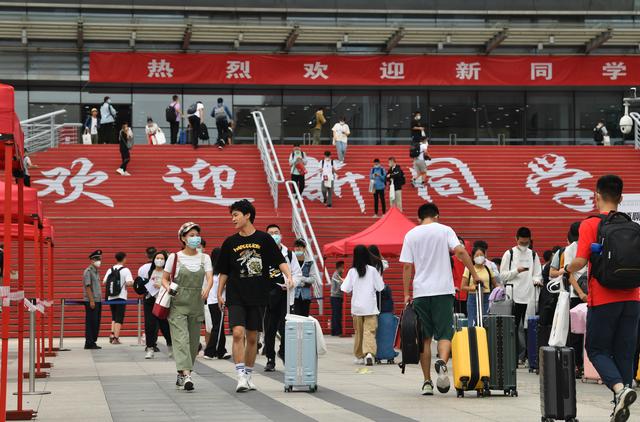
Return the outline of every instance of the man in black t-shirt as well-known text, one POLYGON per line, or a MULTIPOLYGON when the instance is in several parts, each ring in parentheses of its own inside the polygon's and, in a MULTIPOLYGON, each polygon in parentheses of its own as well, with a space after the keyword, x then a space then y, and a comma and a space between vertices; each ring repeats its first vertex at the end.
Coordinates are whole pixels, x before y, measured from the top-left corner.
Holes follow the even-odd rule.
POLYGON ((233 335, 233 356, 238 377, 237 392, 243 392, 256 389, 251 379, 257 352, 257 336, 263 325, 264 308, 267 304, 270 290, 274 287, 269 274, 269 268, 279 268, 283 275, 288 288, 294 287, 290 269, 273 238, 267 233, 256 230, 253 224, 255 217, 255 208, 248 200, 242 200, 230 205, 230 211, 237 233, 227 238, 222 245, 215 272, 219 274, 218 301, 221 308, 227 305, 229 322, 233 335), (223 295, 226 287, 226 301, 223 295))

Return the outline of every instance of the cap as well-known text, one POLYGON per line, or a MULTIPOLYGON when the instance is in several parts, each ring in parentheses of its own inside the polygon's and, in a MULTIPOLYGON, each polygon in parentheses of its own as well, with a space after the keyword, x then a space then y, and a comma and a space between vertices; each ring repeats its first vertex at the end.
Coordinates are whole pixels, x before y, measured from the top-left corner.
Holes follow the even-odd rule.
POLYGON ((103 253, 102 250, 95 250, 89 255, 89 259, 92 259, 101 258, 103 253))
POLYGON ((95 108, 92 108, 91 111, 92 114, 95 110, 95 112, 99 111, 95 108))
POLYGON ((199 231, 200 231, 200 226, 197 224, 193 222, 185 222, 180 228, 178 233, 178 237, 181 241, 181 237, 186 233, 191 230, 195 228, 199 231))

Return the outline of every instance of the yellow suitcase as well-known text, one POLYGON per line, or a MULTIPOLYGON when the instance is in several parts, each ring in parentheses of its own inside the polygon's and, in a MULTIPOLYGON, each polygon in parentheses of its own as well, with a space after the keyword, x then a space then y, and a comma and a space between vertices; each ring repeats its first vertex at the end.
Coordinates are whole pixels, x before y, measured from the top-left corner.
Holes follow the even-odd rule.
MULTIPOLYGON (((636 374, 635 379, 639 384, 640 382, 640 358, 638 364, 638 369, 636 374)), ((586 351, 585 352, 586 354, 586 351)))
POLYGON ((463 328, 459 331, 455 332, 452 342, 452 359, 454 382, 454 386, 457 392, 457 397, 464 397, 464 391, 476 390, 479 396, 490 395, 489 390, 490 368, 487 335, 486 330, 482 327, 472 327, 470 328, 463 328))

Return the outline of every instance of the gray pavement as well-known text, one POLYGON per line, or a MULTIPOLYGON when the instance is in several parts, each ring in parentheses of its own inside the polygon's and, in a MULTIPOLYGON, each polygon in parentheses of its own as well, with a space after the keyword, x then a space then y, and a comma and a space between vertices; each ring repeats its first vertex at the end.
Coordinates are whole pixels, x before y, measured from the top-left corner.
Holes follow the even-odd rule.
MULTIPOLYGON (((36 382, 36 390, 51 390, 51 395, 25 397, 25 408, 37 409, 39 421, 64 422, 88 421, 143 422, 224 420, 243 421, 413 421, 540 421, 539 381, 537 376, 523 369, 518 372, 519 398, 498 397, 478 398, 473 393, 464 398, 456 398, 455 391, 432 397, 419 396, 422 378, 418 366, 409 366, 404 376, 396 365, 380 365, 369 368, 353 366, 351 357, 352 339, 327 337, 329 353, 319 359, 319 391, 314 394, 304 392, 284 393, 281 372, 263 373, 264 356, 259 358, 254 379, 260 391, 241 394, 235 394, 235 371, 231 361, 197 359, 194 378, 196 390, 191 393, 175 390, 175 367, 163 347, 154 360, 145 360, 143 347, 135 345, 136 339, 124 339, 124 345, 113 346, 102 340, 103 351, 84 351, 81 339, 65 339, 65 346, 73 349, 50 359, 54 364, 50 378, 36 382)), ((609 421, 611 395, 604 386, 593 383, 586 384, 577 382, 579 415, 580 422, 609 421)), ((16 371, 15 343, 12 343, 9 366, 10 376, 8 409, 15 409, 16 371)), ((640 420, 640 406, 636 406, 630 420, 640 420)))

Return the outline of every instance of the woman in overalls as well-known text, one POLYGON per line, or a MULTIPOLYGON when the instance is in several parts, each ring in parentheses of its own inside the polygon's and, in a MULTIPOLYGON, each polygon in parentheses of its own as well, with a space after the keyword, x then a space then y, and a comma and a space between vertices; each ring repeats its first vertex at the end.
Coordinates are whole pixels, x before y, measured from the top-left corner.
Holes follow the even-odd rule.
POLYGON ((176 387, 188 391, 193 391, 194 385, 191 374, 200 343, 200 329, 204 320, 203 301, 207 298, 213 283, 213 270, 211 260, 209 256, 197 250, 201 244, 200 227, 195 223, 189 222, 182 225, 177 235, 184 246, 181 251, 170 255, 166 263, 162 281, 163 285, 173 296, 171 303, 170 313, 168 318, 173 345, 174 358, 176 363, 177 375, 176 387), (172 281, 177 285, 173 290, 170 286, 172 281), (206 277, 206 282, 204 289, 202 280, 206 277))

